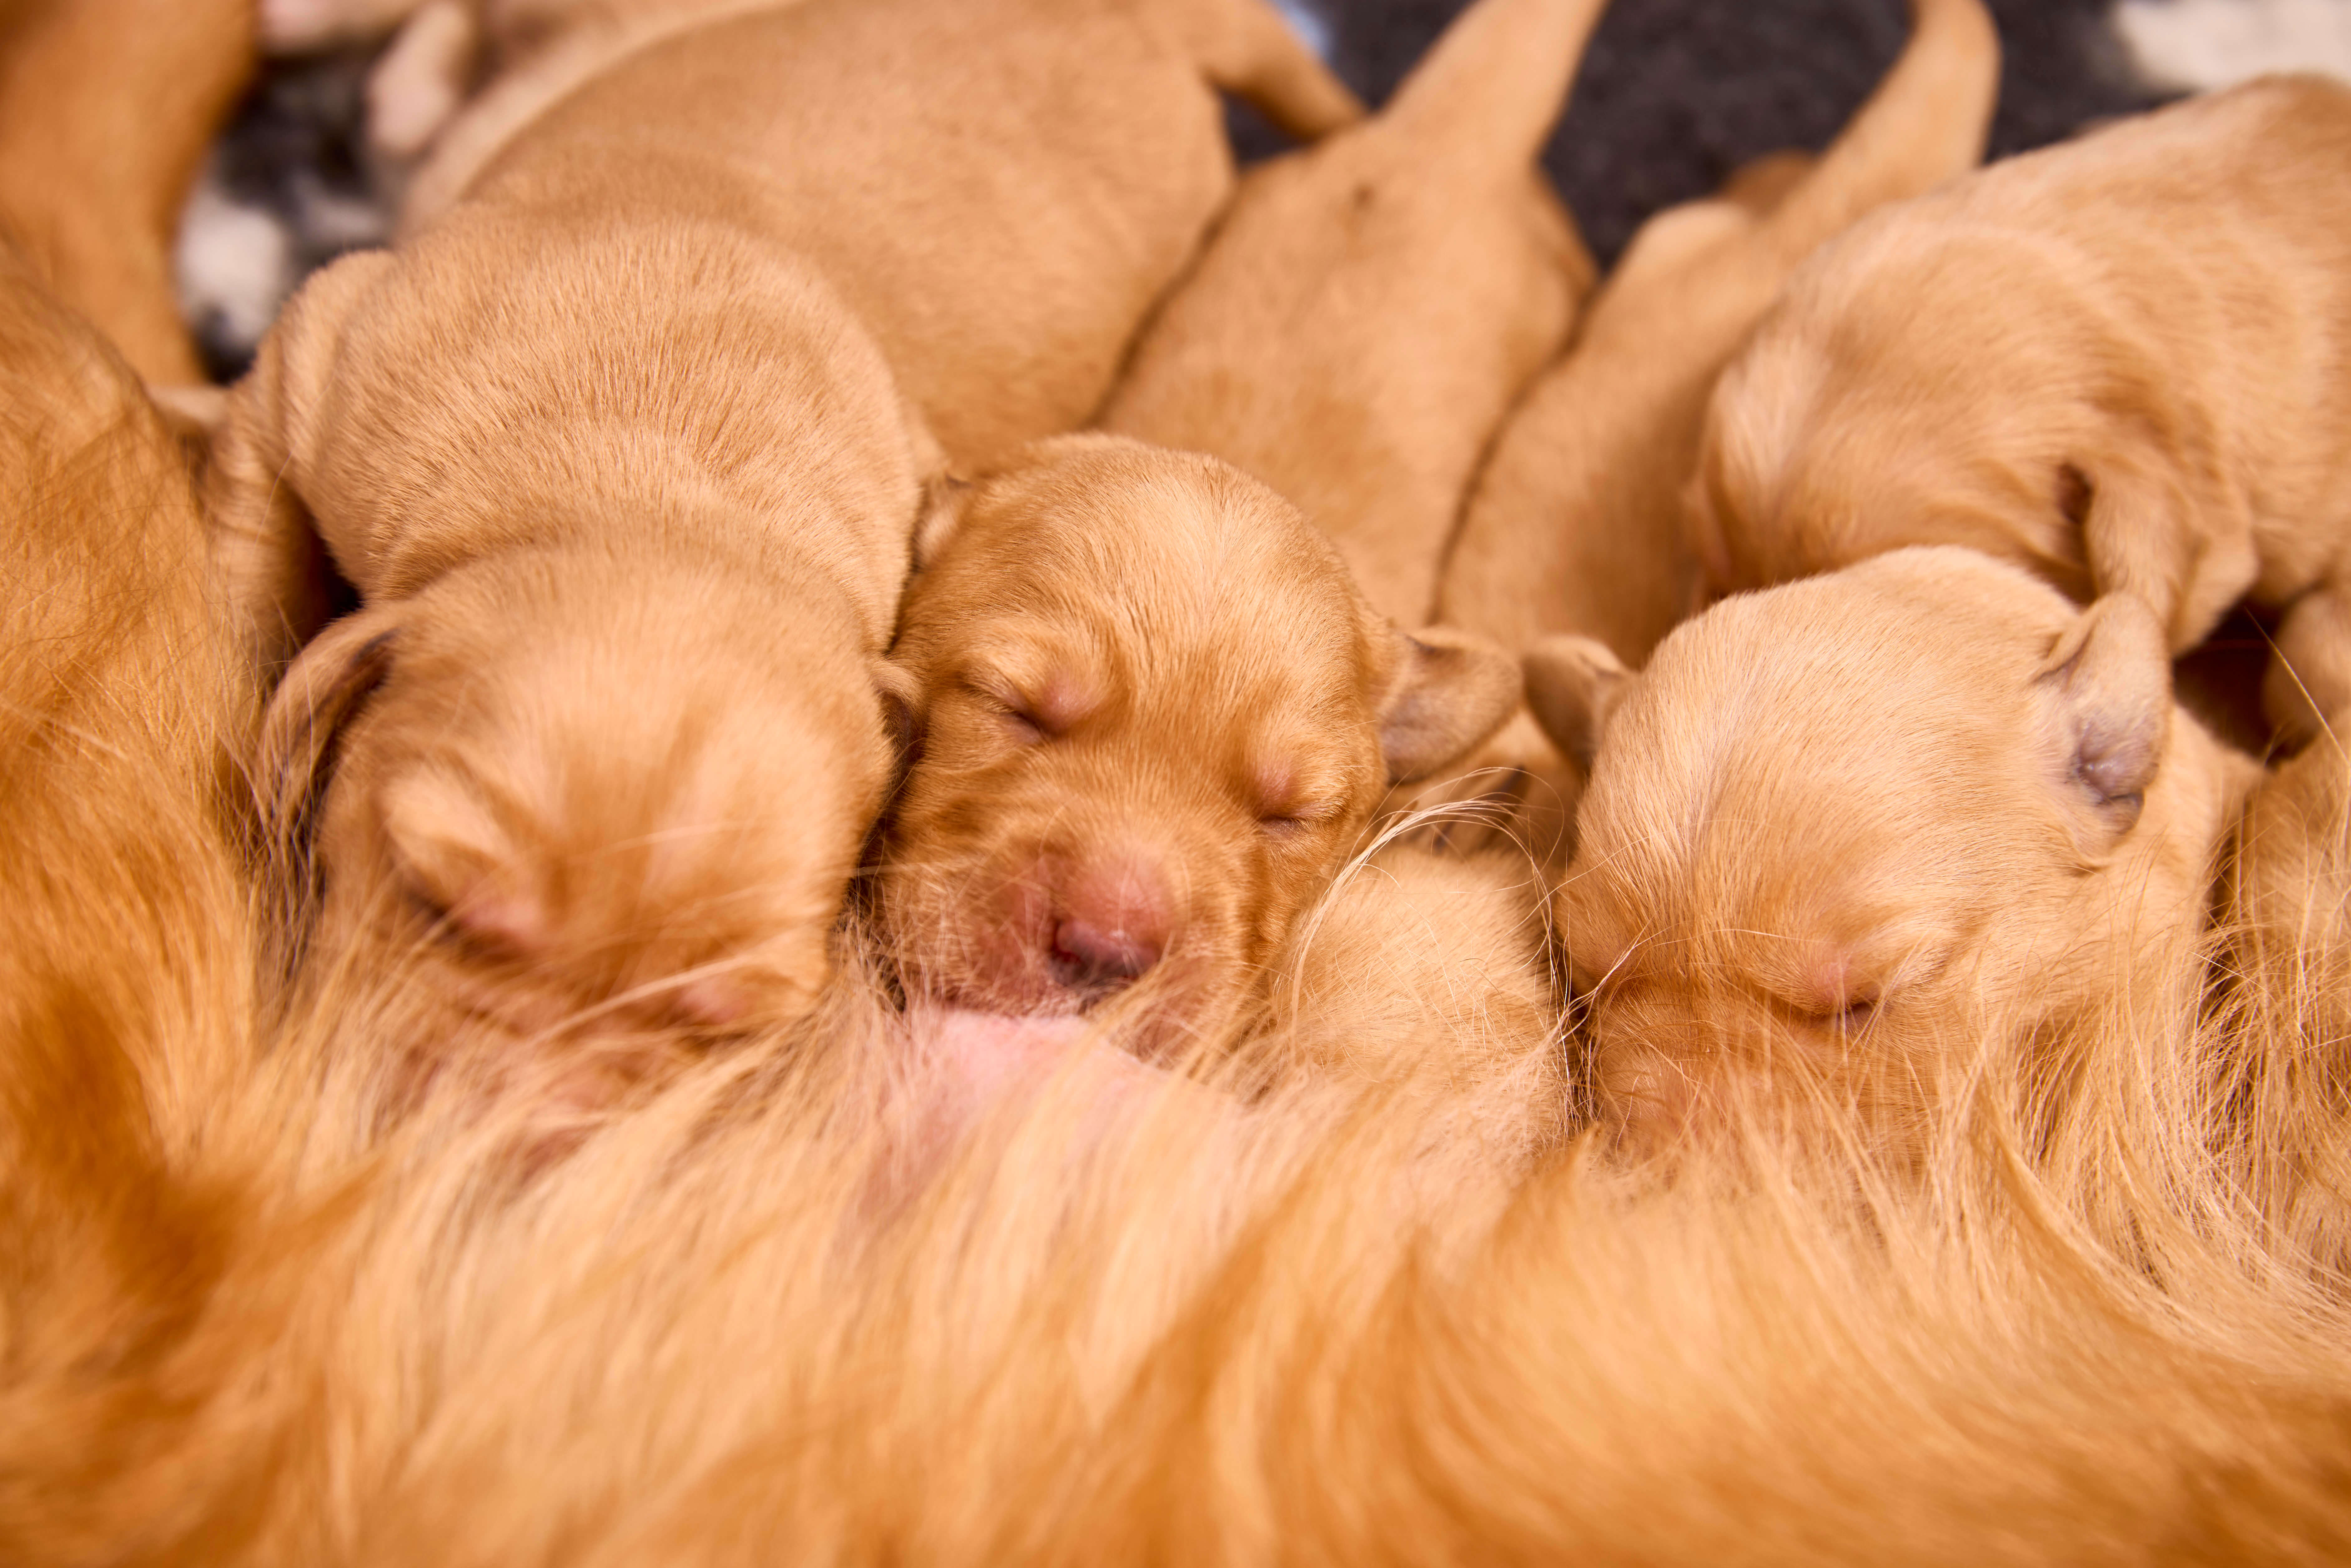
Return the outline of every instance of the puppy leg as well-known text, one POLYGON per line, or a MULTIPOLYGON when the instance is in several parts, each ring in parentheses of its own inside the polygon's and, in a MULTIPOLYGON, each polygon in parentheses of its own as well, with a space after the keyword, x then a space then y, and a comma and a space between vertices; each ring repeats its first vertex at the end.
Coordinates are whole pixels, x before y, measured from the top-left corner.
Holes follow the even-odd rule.
POLYGON ((1175 20, 1184 31, 1186 45, 1212 83, 1246 99, 1284 131, 1302 141, 1312 141, 1364 119, 1364 106, 1264 0, 1197 0, 1175 20))
POLYGON ((2327 728, 2326 716, 2342 714, 2351 703, 2351 605, 2340 582, 2327 582, 2301 597, 2289 610, 2278 632, 2276 654, 2264 680, 2263 707, 2283 741, 2294 747, 2307 743, 2327 728))
POLYGON ((458 110, 477 62, 481 39, 475 16, 464 0, 433 0, 408 21, 371 74, 367 84, 369 141, 374 152, 395 164, 417 158, 458 110))

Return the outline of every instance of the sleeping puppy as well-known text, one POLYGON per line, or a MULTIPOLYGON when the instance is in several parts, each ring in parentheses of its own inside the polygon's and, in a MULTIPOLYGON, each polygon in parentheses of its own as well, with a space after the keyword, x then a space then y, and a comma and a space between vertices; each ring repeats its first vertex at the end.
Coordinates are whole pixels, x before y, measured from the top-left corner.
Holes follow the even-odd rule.
POLYGON ((1458 20, 1374 120, 1249 172, 1200 262, 1155 317, 1099 422, 1103 429, 1224 458, 1273 486, 1330 535, 1373 607, 1405 626, 1424 625, 1432 612, 1437 564, 1476 465, 1513 398, 1562 344, 1593 270, 1570 220, 1535 163, 1575 74, 1603 0, 1483 0, 1458 20))
POLYGON ((1664 1142, 1748 1117, 1784 1116, 1831 1137, 1847 1119, 1866 1143, 1895 1148, 1987 1053, 2038 1050, 2063 1060, 2062 1035, 2130 1002, 2176 1019, 2192 1016, 2197 967, 2166 971, 2163 936, 2200 930, 2215 853, 2258 770, 2174 707, 2162 633, 2151 612, 2130 596, 2111 596, 2083 612, 2021 570, 1970 550, 1942 548, 1896 551, 1838 573, 1727 601, 1672 633, 1636 677, 1591 639, 1559 639, 1529 656, 1529 701, 1566 746, 1595 734, 1598 756, 1554 914, 1577 986, 1588 999, 1594 1087, 1635 1143, 1664 1142))
POLYGON ((829 971, 827 938, 896 760, 880 697, 886 645, 920 493, 915 440, 879 350, 822 280, 757 227, 766 193, 751 179, 686 160, 614 158, 559 195, 467 208, 403 252, 350 257, 312 279, 275 329, 240 387, 210 475, 245 601, 298 607, 297 501, 366 604, 306 649, 270 704, 254 767, 283 973, 302 990, 373 980, 402 997, 419 1060, 387 1064, 406 1087, 460 1059, 498 1082, 542 1077, 552 1104, 592 1105, 657 1064, 638 1051, 644 1028, 728 1034, 789 1021, 804 1010, 829 971))
POLYGON ((755 162, 775 193, 781 238, 812 259, 875 334, 902 384, 961 472, 987 471, 1031 440, 1079 427, 1099 409, 1140 321, 1185 267, 1231 191, 1234 172, 1217 89, 1238 92, 1292 132, 1310 139, 1360 118, 1360 107, 1262 0, 1189 0, 1144 6, 1115 0, 811 0, 731 19, 703 21, 638 47, 528 122, 520 143, 499 146, 516 117, 548 100, 483 110, 496 124, 454 124, 409 194, 402 232, 427 230, 453 198, 527 179, 522 149, 569 143, 585 159, 610 146, 664 141, 755 162))
POLYGON ((1071 437, 1035 446, 1022 464, 963 493, 925 528, 892 657, 920 691, 915 758, 886 823, 880 885, 883 924, 909 989, 989 1013, 1071 1014, 1132 997, 1138 1052, 1158 1061, 1220 1045, 1267 986, 1295 923, 1346 858, 1387 787, 1441 767, 1484 737, 1516 701, 1517 673, 1499 649, 1453 634, 1409 637, 1367 607, 1330 544, 1272 492, 1217 461, 1108 437, 1071 437))
POLYGON ((2174 653, 2196 645, 2241 596, 2286 612, 2266 697, 2273 718, 2298 737, 2351 697, 2351 619, 2343 586, 2351 569, 2351 384, 2340 346, 2351 330, 2351 224, 2341 215, 2351 162, 2351 89, 2322 79, 2282 78, 2189 102, 2000 166, 1869 223, 1811 262, 1715 394, 1690 521, 1711 579, 1724 589, 1776 581, 1910 543, 1963 543, 2025 564, 2076 597, 2127 590, 2153 605, 2174 653))
MULTIPOLYGON (((1876 205, 1912 195, 1971 166, 1980 158, 1998 86, 1999 49, 1993 25, 1977 0, 1914 0, 1915 31, 1907 50, 1871 99, 1817 163, 1796 154, 1766 159, 1740 172, 1717 197, 1671 209, 1646 225, 1592 303, 1568 356, 1540 378, 1503 426, 1472 493, 1443 571, 1437 617, 1522 653, 1545 634, 1594 636, 1634 666, 1695 603, 1696 572, 1680 540, 1679 509, 1711 383, 1802 256, 1876 205)), ((1489 768, 1517 771, 1524 827, 1547 854, 1564 855, 1582 768, 1546 747, 1535 727, 1521 716, 1476 758, 1489 768)))

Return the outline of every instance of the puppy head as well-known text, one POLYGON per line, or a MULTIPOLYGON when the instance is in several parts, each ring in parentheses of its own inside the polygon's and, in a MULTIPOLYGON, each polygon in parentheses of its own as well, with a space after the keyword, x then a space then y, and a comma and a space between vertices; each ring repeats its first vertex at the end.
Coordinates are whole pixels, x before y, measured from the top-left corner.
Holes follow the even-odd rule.
POLYGON ((536 1074, 559 1100, 593 1104, 644 1073, 643 1043, 725 1035, 780 1024, 804 1013, 831 972, 828 939, 893 762, 873 684, 850 629, 810 626, 724 570, 640 554, 509 551, 452 574, 416 598, 377 605, 337 623, 302 655, 271 705, 256 774, 273 879, 284 899, 288 967, 322 992, 390 975, 421 1006, 417 1067, 430 1073, 445 1044, 481 1040, 494 1075, 536 1074))
MULTIPOLYGON (((1641 675, 1532 691, 1534 711, 1547 717, 1597 692, 1603 738, 1556 915, 1576 986, 1588 1000, 1597 1087, 1603 1102, 1635 1134, 1673 1135, 1724 1118, 1734 1105, 1834 1112, 1888 1137, 1928 1113, 1938 1071, 1980 1044, 1979 1019, 2046 1019, 2096 1001, 2139 920, 2193 917, 2202 893, 2195 873, 2150 868, 2140 808, 2166 755, 2171 718, 2168 661, 2151 612, 2133 599, 2112 598, 2082 613, 2024 573, 1971 551, 1946 548, 1896 551, 1840 573, 1725 601, 1670 636, 1641 675)), ((1530 687, 1548 688, 1557 672, 1531 660, 1530 687)))
POLYGON ((1272 492, 1214 459, 1089 436, 1042 444, 1018 468, 978 485, 920 542, 893 656, 920 689, 915 758, 891 818, 883 884, 886 924, 910 987, 968 1006, 1005 1012, 1074 1013, 1124 991, 1150 998, 1152 1050, 1217 1035, 1258 985, 1294 918, 1345 856, 1389 784, 1441 768, 1496 727, 1517 698, 1517 675, 1499 649, 1450 633, 1407 636, 1367 609, 1329 543, 1272 492))
POLYGON ((1945 235, 1890 214, 1858 228, 1808 266, 1717 383, 1707 413, 1697 470, 1684 499, 1691 550, 1717 594, 1788 581, 1908 545, 1959 544, 2021 563, 2080 601, 2092 591, 2082 528, 2114 433, 2098 407, 2128 398, 2113 382, 2120 370, 2086 313, 2021 240, 1945 235))

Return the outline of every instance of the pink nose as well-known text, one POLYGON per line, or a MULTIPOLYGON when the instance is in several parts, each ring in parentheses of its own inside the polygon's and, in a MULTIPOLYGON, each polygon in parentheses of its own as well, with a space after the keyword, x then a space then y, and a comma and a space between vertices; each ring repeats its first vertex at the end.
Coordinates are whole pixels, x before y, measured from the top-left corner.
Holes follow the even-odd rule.
POLYGON ((1050 959, 1057 981, 1076 991, 1114 989, 1143 975, 1158 962, 1166 943, 1162 923, 1127 920, 1113 926, 1076 916, 1061 920, 1054 929, 1050 959))

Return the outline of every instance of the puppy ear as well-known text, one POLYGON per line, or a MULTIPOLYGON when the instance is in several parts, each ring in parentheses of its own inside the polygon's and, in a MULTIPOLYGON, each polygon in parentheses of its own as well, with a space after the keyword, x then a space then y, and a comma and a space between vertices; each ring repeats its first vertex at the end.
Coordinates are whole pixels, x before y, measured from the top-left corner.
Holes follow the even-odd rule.
POLYGON ((2167 747, 2172 704, 2169 659, 2163 632, 2154 612, 2134 595, 2110 594, 2095 602, 2055 643, 2038 682, 2051 706, 2053 722, 2048 727, 2053 772, 2061 785, 2102 824, 2109 840, 2127 832, 2139 817, 2145 789, 2154 781, 2167 747))
POLYGON ((320 409, 348 320, 359 302, 394 265, 391 252, 353 253, 314 275, 279 315, 247 374, 229 392, 202 465, 217 572, 265 666, 282 664, 325 619, 329 610, 317 585, 329 580, 307 498, 316 453, 320 409))
POLYGON ((929 569, 960 528, 974 486, 943 471, 926 479, 913 536, 911 570, 916 573, 929 569))
POLYGON ((1585 636, 1556 635, 1543 639, 1530 651, 1522 662, 1526 699, 1533 716, 1554 743, 1589 774, 1613 708, 1635 677, 1605 643, 1585 636))
POLYGON ((1501 648, 1480 638, 1448 628, 1431 627, 1411 635, 1391 626, 1388 632, 1396 643, 1395 669, 1379 711, 1381 747, 1392 783, 1405 783, 1422 779, 1467 753, 1499 727, 1518 704, 1520 679, 1510 658, 1501 648))
POLYGON ((399 628, 394 608, 377 605, 330 624, 296 660, 270 700, 256 748, 252 776, 260 867, 265 888, 280 918, 275 923, 281 938, 297 942, 321 888, 313 847, 323 799, 332 779, 341 736, 390 672, 399 628))
POLYGON ((903 766, 910 757, 920 733, 922 706, 921 684, 912 672, 885 656, 869 661, 882 706, 885 730, 903 766))

